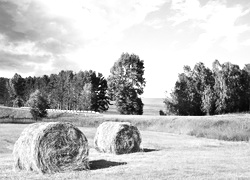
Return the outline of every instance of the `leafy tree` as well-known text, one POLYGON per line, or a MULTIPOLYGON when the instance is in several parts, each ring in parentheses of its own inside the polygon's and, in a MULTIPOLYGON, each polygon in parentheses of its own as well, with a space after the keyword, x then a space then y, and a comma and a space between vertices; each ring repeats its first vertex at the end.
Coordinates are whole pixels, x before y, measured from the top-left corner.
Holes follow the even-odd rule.
POLYGON ((57 95, 57 100, 59 107, 59 109, 67 109, 64 107, 65 95, 66 91, 67 93, 66 88, 66 82, 65 82, 67 77, 65 76, 67 76, 67 72, 62 70, 63 71, 59 72, 57 80, 57 87, 56 91, 57 95))
POLYGON ((91 75, 92 92, 91 101, 91 110, 98 112, 100 112, 107 111, 109 107, 110 103, 110 99, 107 94, 108 84, 107 86, 107 81, 103 76, 100 72, 97 77, 95 72, 94 71, 91 75))
POLYGON ((193 86, 196 90, 197 95, 196 104, 196 109, 200 109, 194 114, 197 115, 204 115, 204 113, 208 115, 210 114, 214 114, 215 108, 215 101, 213 91, 214 84, 215 82, 212 71, 208 68, 201 62, 200 62, 195 65, 193 70, 192 73, 192 81, 194 82, 193 86))
POLYGON ((144 61, 140 60, 139 56, 133 54, 123 53, 120 58, 116 61, 111 69, 111 74, 108 79, 108 83, 109 95, 116 101, 116 105, 118 110, 121 114, 143 114, 143 104, 139 95, 143 94, 143 89, 146 83, 144 76, 143 78, 144 72, 144 61))
POLYGON ((40 119, 44 117, 47 117, 47 108, 49 108, 48 102, 46 97, 38 90, 35 91, 35 92, 31 94, 29 100, 28 99, 27 104, 30 108, 30 111, 34 119, 36 120, 40 119))
POLYGON ((187 73, 188 72, 179 74, 179 76, 178 80, 175 84, 175 86, 174 91, 169 95, 171 96, 170 98, 166 98, 164 102, 169 109, 166 111, 172 110, 172 113, 175 113, 179 115, 193 115, 192 109, 192 99, 194 95, 192 92, 192 89, 189 89, 190 79, 187 73))
POLYGON ((48 93, 48 102, 51 108, 56 109, 59 107, 59 104, 57 100, 58 100, 57 87, 58 89, 57 84, 58 78, 56 74, 51 74, 49 78, 49 82, 47 86, 49 87, 47 87, 48 93))
POLYGON ((91 106, 92 90, 92 85, 91 83, 87 83, 85 84, 80 97, 80 110, 91 110, 91 106))
POLYGON ((84 109, 101 112, 107 110, 109 106, 109 99, 107 95, 107 82, 100 72, 97 76, 95 71, 90 70, 88 71, 80 71, 76 74, 71 71, 61 71, 58 75, 54 74, 50 75, 47 85, 44 92, 48 93, 48 100, 52 108, 67 109, 79 110, 84 109), (91 98, 83 97, 86 93, 86 84, 91 85, 91 98), (87 109, 86 103, 90 105, 87 109), (88 100, 90 102, 85 102, 88 100))
MULTIPOLYGON (((169 97, 168 94, 166 97, 163 102, 165 105, 165 109, 166 115, 174 115, 179 114, 178 111, 177 106, 178 102, 177 98, 174 94, 174 92, 171 92, 169 97)), ((167 92, 165 93, 167 94, 167 92)))
POLYGON ((7 86, 6 86, 8 81, 10 81, 6 78, 2 78, 1 76, 0 81, 0 104, 8 105, 10 100, 9 94, 8 91, 7 86))
POLYGON ((225 63, 221 65, 217 59, 213 64, 213 68, 215 79, 215 83, 214 87, 216 94, 216 110, 218 114, 222 113, 235 112, 240 111, 240 98, 242 90, 241 77, 241 71, 238 65, 231 64, 230 62, 225 63))
POLYGON ((64 109, 77 110, 82 109, 82 104, 83 98, 82 96, 85 92, 84 88, 86 84, 91 85, 91 98, 89 99, 87 98, 89 102, 85 102, 90 104, 88 110, 96 111, 101 112, 108 110, 110 100, 107 94, 107 81, 101 73, 96 74, 96 72, 91 70, 87 71, 80 71, 77 73, 73 73, 73 71, 62 71, 57 74, 52 74, 49 76, 45 75, 41 77, 28 77, 24 79, 20 75, 16 74, 12 79, 0 78, 0 104, 4 103, 4 104, 17 107, 21 106, 28 101, 31 93, 37 89, 44 95, 48 98, 48 102, 51 108, 60 109, 64 109))
POLYGON ((25 80, 21 77, 22 76, 16 73, 13 78, 9 80, 8 87, 8 91, 11 98, 13 102, 13 107, 15 104, 15 106, 17 105, 19 107, 23 105, 23 103, 19 103, 23 101, 24 91, 25 84, 25 80))
POLYGON ((24 102, 22 98, 19 97, 21 96, 17 96, 13 101, 13 107, 20 107, 24 106, 24 102))
POLYGON ((221 71, 222 67, 219 61, 217 60, 216 59, 213 63, 213 70, 215 81, 214 89, 216 94, 216 112, 219 113, 223 112, 226 108, 225 100, 226 98, 225 83, 225 79, 224 81, 223 75, 221 71))
POLYGON ((63 105, 64 109, 73 109, 73 103, 74 97, 73 93, 74 89, 73 79, 74 75, 72 71, 67 71, 65 76, 66 76, 64 87, 65 87, 65 91, 63 97, 64 95, 63 101, 63 105))
POLYGON ((211 86, 206 86, 203 92, 201 93, 203 93, 202 102, 202 111, 206 113, 206 115, 209 115, 214 114, 215 108, 215 102, 213 88, 212 90, 211 86))
POLYGON ((6 82, 4 78, 0 78, 0 104, 3 104, 4 102, 4 98, 5 90, 6 82))
POLYGON ((237 64, 235 65, 229 62, 221 64, 217 59, 213 63, 213 70, 206 68, 203 63, 198 63, 194 66, 193 70, 188 66, 184 66, 184 73, 180 73, 174 89, 170 96, 166 98, 164 102, 166 105, 168 114, 174 113, 180 115, 202 115, 219 114, 233 112, 240 112, 244 111, 249 110, 250 104, 250 65, 246 65, 242 71, 237 64))
POLYGON ((139 99, 135 90, 129 86, 126 86, 126 85, 116 94, 117 96, 116 101, 115 105, 116 104, 118 111, 122 114, 129 115, 127 114, 138 115, 142 115, 143 113, 143 104, 140 97, 139 99))
POLYGON ((242 71, 241 78, 242 89, 241 94, 241 107, 242 111, 250 111, 250 64, 246 64, 242 71))
POLYGON ((89 78, 86 78, 86 76, 89 77, 89 75, 88 71, 82 72, 84 71, 79 71, 79 72, 75 74, 74 79, 74 89, 73 100, 74 98, 73 103, 73 107, 74 109, 78 109, 81 110, 82 108, 82 100, 81 98, 83 89, 85 85, 85 84, 90 82, 89 78))
MULTIPOLYGON (((213 75, 210 69, 206 68, 203 63, 199 62, 194 66, 193 70, 188 66, 184 66, 184 73, 179 74, 177 82, 175 83, 175 87, 173 91, 170 95, 170 97, 168 97, 163 101, 166 105, 167 109, 167 114, 190 115, 204 115, 204 113, 210 113, 214 110, 213 105, 211 99, 206 99, 211 97, 204 91, 208 91, 207 87, 213 87, 214 83, 214 79, 212 75, 213 75)), ((209 94, 212 95, 214 94, 209 94)))
POLYGON ((31 93, 35 91, 34 85, 35 83, 36 78, 34 77, 33 79, 30 75, 29 77, 25 78, 25 83, 24 87, 25 85, 24 92, 24 101, 28 101, 29 98, 31 93))

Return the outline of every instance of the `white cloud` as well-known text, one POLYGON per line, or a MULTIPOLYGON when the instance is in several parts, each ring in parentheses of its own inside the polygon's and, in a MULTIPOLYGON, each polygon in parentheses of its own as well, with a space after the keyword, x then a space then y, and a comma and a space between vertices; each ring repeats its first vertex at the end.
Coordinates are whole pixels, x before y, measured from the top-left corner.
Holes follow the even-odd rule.
POLYGON ((176 15, 168 19, 173 22, 173 26, 179 25, 184 22, 190 21, 190 28, 198 28, 204 31, 202 34, 198 35, 199 39, 190 46, 188 51, 191 53, 195 52, 203 53, 216 44, 225 49, 230 51, 235 50, 239 47, 240 43, 238 40, 239 35, 249 29, 249 26, 245 24, 237 25, 235 24, 238 19, 250 11, 244 9, 242 5, 236 5, 231 7, 227 7, 226 3, 219 1, 209 1, 206 5, 202 6, 198 0, 180 0, 176 1, 173 1, 171 7, 176 13, 176 15))
POLYGON ((159 29, 163 27, 164 25, 164 20, 159 18, 155 18, 157 19, 150 20, 145 23, 147 25, 156 29, 159 29))
POLYGON ((141 23, 149 13, 158 9, 164 2, 164 0, 157 0, 153 1, 149 0, 130 0, 126 1, 116 0, 105 0, 101 1, 95 0, 33 0, 23 0, 17 1, 13 0, 5 1, 7 4, 6 12, 2 12, 3 17, 1 22, 5 24, 0 30, 0 34, 6 34, 1 37, 3 41, 0 42, 0 46, 5 55, 11 56, 11 63, 6 63, 5 68, 6 70, 8 65, 14 66, 16 60, 17 65, 19 60, 16 55, 29 56, 29 60, 26 64, 28 65, 33 64, 33 71, 45 72, 45 70, 53 70, 59 67, 63 69, 70 67, 65 63, 71 61, 72 67, 85 70, 85 68, 97 69, 104 69, 105 61, 114 62, 125 49, 117 49, 116 43, 122 40, 124 30, 132 27, 137 24, 141 23), (36 58, 43 55, 50 59, 45 62, 37 64, 36 58), (113 54, 117 55, 119 50, 119 54, 115 59, 113 54), (5 23, 8 18, 8 24, 5 23), (10 5, 15 3, 15 6, 10 5))
POLYGON ((246 46, 250 46, 250 39, 248 39, 244 41, 243 40, 242 45, 246 46))
POLYGON ((171 9, 175 11, 176 15, 168 19, 175 22, 174 23, 173 25, 177 25, 181 23, 186 21, 195 19, 196 20, 201 20, 205 18, 204 15, 205 17, 204 11, 201 9, 199 0, 172 0, 172 2, 171 9))
POLYGON ((103 74, 108 74, 110 68, 117 59, 118 59, 122 52, 127 51, 127 49, 121 49, 117 47, 116 43, 121 42, 123 38, 123 34, 124 30, 128 29, 134 26, 134 25, 142 23, 147 15, 151 12, 157 10, 164 2, 164 0, 157 0, 153 1, 149 0, 130 0, 126 1, 108 0, 101 1, 85 0, 76 0, 77 3, 73 5, 67 5, 73 1, 69 1, 65 0, 60 6, 56 6, 57 3, 50 4, 51 1, 41 1, 47 6, 49 6, 49 10, 48 14, 55 16, 61 16, 65 18, 65 11, 69 11, 70 16, 66 17, 72 22, 74 31, 78 34, 78 38, 83 39, 83 45, 72 51, 63 54, 66 59, 69 59, 73 62, 79 64, 78 69, 91 69, 99 71, 104 71, 103 74), (58 11, 53 11, 56 7, 58 11), (70 12, 75 11, 71 14, 70 12))
POLYGON ((92 39, 101 38, 104 36, 109 36, 114 33, 119 34, 124 30, 131 27, 136 24, 141 23, 145 18, 147 14, 158 9, 164 2, 164 0, 129 0, 125 1, 117 0, 104 0, 100 1, 96 0, 74 0, 73 2, 70 0, 38 0, 46 7, 47 11, 47 15, 52 16, 64 18, 68 18, 72 22, 74 29, 78 34, 81 37, 85 39, 92 39))

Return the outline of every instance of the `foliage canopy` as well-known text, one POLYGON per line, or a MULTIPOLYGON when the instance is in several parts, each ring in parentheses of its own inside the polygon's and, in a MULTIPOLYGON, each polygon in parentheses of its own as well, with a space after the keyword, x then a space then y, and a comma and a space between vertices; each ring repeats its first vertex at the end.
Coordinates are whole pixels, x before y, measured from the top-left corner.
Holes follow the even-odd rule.
POLYGON ((42 94, 48 97, 48 102, 51 108, 55 109, 74 110, 87 110, 100 112, 107 111, 109 107, 109 102, 110 100, 107 93, 107 81, 101 73, 97 73, 91 70, 87 71, 80 71, 77 73, 73 73, 73 71, 65 71, 61 70, 58 74, 52 74, 49 76, 45 75, 41 77, 32 77, 22 78, 21 75, 15 74, 13 78, 9 79, 1 78, 0 81, 0 104, 4 103, 5 105, 18 107, 22 106, 29 100, 30 96, 35 90, 39 90, 42 94), (85 98, 87 85, 89 92, 85 98))
POLYGON ((47 117, 47 108, 49 108, 48 101, 47 103, 47 98, 38 90, 35 91, 35 92, 31 94, 29 100, 28 99, 27 104, 30 108, 30 111, 34 119, 37 120, 42 118, 47 117))
POLYGON ((144 72, 144 61, 140 60, 139 56, 133 54, 123 53, 120 58, 116 61, 111 69, 111 74, 108 79, 109 94, 112 99, 116 101, 117 110, 122 114, 136 114, 140 115, 143 114, 143 104, 139 95, 143 94, 143 90, 145 86, 146 82, 144 76, 143 78, 144 72))
POLYGON ((250 110, 250 73, 249 69, 250 65, 246 65, 244 69, 241 70, 238 65, 233 64, 229 62, 221 64, 217 59, 213 63, 213 68, 211 71, 209 68, 205 67, 203 63, 198 63, 194 66, 193 70, 188 66, 184 66, 184 72, 180 74, 177 81, 176 81, 174 89, 170 95, 170 97, 167 97, 164 102, 166 105, 168 114, 187 115, 198 115, 221 114, 235 112, 242 112, 250 110))

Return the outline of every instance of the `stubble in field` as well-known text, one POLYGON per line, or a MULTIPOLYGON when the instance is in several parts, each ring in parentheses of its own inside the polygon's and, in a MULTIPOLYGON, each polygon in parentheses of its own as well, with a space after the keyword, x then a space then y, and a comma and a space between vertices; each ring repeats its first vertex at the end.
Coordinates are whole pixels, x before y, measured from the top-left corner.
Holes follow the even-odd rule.
POLYGON ((208 139, 192 137, 184 135, 175 135, 167 133, 147 131, 141 131, 143 141, 142 144, 144 151, 130 154, 117 155, 109 154, 103 154, 96 151, 93 147, 93 140, 96 128, 80 128, 89 140, 90 148, 90 170, 86 172, 82 171, 69 173, 58 173, 51 175, 43 175, 21 171, 13 174, 12 165, 12 154, 11 156, 12 141, 8 142, 8 146, 3 146, 2 142, 6 142, 11 137, 18 137, 23 128, 28 125, 2 124, 0 127, 0 153, 0 179, 60 179, 134 179, 222 179, 250 178, 250 146, 248 142, 230 142, 208 139))

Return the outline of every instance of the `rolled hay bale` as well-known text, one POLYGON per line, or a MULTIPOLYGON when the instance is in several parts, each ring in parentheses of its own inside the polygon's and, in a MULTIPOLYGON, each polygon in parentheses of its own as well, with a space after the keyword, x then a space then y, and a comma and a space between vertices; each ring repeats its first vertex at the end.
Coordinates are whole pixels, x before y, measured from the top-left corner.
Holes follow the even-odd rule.
POLYGON ((22 170, 35 171, 41 173, 51 173, 68 171, 77 170, 82 170, 89 169, 88 154, 89 150, 88 146, 88 142, 84 134, 76 127, 69 123, 53 122, 47 123, 35 123, 30 125, 24 129, 19 138, 16 142, 14 146, 13 154, 14 158, 14 170, 22 170))
POLYGON ((97 129, 97 131, 94 138, 94 148, 100 152, 119 154, 124 154, 129 153, 136 152, 140 151, 140 148, 141 138, 139 130, 129 122, 110 122, 106 121, 108 122, 103 122, 97 129))

